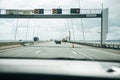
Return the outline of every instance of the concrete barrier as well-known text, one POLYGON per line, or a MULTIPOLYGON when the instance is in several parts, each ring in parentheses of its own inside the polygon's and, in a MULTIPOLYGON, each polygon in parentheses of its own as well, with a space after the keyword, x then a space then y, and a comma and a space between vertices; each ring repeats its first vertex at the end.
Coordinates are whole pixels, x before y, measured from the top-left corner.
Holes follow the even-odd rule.
POLYGON ((26 46, 24 45, 29 43, 29 45, 35 44, 33 43, 35 42, 31 41, 26 42, 28 41, 21 41, 23 42, 17 41, 15 42, 0 42, 0 49, 6 49, 15 47, 22 46, 26 46))
POLYGON ((20 45, 20 42, 0 42, 0 47, 5 46, 18 45, 20 45))
POLYGON ((0 50, 12 48, 21 46, 22 45, 18 42, 0 42, 0 50))
POLYGON ((0 47, 3 46, 16 45, 21 45, 28 44, 29 42, 30 45, 42 43, 48 42, 50 41, 18 41, 14 42, 0 42, 0 47))

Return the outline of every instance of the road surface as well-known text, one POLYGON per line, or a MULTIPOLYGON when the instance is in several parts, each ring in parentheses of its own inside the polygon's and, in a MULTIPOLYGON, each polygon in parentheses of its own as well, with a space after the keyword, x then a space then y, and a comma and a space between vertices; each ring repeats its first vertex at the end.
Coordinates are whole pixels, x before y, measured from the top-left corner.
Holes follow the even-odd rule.
POLYGON ((34 44, 36 45, 31 45, 20 47, 9 49, 4 50, 0 50, 0 57, 22 57, 26 58, 24 57, 35 58, 57 58, 64 57, 71 58, 82 59, 97 60, 111 60, 120 61, 120 50, 114 50, 104 49, 92 47, 86 46, 75 44, 74 43, 75 48, 72 48, 72 44, 70 43, 55 44, 54 42, 44 42, 46 43, 34 44))

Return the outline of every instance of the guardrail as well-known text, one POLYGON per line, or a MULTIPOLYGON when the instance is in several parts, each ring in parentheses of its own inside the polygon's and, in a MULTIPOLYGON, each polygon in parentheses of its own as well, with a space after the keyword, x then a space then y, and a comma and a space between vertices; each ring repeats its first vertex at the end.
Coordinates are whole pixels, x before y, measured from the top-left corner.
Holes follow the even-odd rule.
POLYGON ((33 44, 35 42, 31 41, 17 41, 13 42, 13 41, 8 42, 4 41, 6 42, 0 42, 0 47, 6 46, 10 46, 19 45, 23 45, 23 46, 28 43, 33 44))
POLYGON ((89 46, 98 47, 108 48, 115 49, 120 49, 120 42, 106 42, 104 46, 103 45, 102 47, 100 42, 75 42, 71 41, 70 43, 80 44, 89 46))

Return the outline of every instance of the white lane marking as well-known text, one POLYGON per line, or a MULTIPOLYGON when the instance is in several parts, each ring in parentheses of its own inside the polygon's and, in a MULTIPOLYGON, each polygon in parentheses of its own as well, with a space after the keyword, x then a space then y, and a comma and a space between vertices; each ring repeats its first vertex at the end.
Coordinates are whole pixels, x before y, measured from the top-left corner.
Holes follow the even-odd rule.
POLYGON ((92 50, 98 52, 99 52, 107 54, 110 54, 116 56, 120 56, 120 55, 113 53, 100 50, 96 49, 92 50))
POLYGON ((83 53, 81 53, 78 51, 74 49, 73 50, 81 55, 82 55, 92 60, 95 60, 93 58, 83 53))
POLYGON ((106 53, 106 54, 110 54, 116 56, 120 56, 120 55, 113 53, 104 51, 100 51, 106 53))
POLYGON ((40 50, 39 50, 35 52, 36 54, 40 53, 40 50))
POLYGON ((72 51, 72 53, 77 54, 75 51, 72 51))

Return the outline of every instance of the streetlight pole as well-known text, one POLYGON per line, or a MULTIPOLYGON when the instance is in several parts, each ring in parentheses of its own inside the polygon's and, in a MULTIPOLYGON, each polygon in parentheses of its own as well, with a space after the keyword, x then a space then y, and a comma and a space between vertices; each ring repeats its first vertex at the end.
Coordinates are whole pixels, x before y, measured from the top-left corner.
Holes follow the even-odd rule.
POLYGON ((71 39, 71 31, 69 29, 69 42, 71 39))
POLYGON ((85 37, 83 24, 83 20, 81 18, 81 23, 83 36, 83 41, 85 41, 85 37))
MULTIPOLYGON (((33 36, 34 38, 35 30, 35 26, 33 29, 33 36)), ((32 25, 32 27, 33 27, 33 26, 32 25)))
POLYGON ((16 39, 18 27, 18 19, 17 19, 15 32, 14 39, 15 41, 16 39))
MULTIPOLYGON (((101 18, 101 46, 105 46, 103 44, 103 16, 101 18)), ((101 14, 103 15, 103 1, 101 0, 101 7, 102 9, 101 14)))
POLYGON ((96 32, 98 33, 100 37, 99 40, 101 40, 101 32, 96 32))
POLYGON ((66 29, 66 34, 68 31, 67 26, 65 22, 64 24, 66 29))
POLYGON ((26 42, 27 40, 28 34, 28 30, 30 19, 28 19, 27 27, 26 36, 26 42))
POLYGON ((69 42, 71 39, 71 33, 69 25, 69 21, 67 19, 67 23, 69 35, 69 42))
POLYGON ((72 27, 73 35, 73 39, 75 42, 75 36, 73 24, 73 20, 71 19, 72 27))

